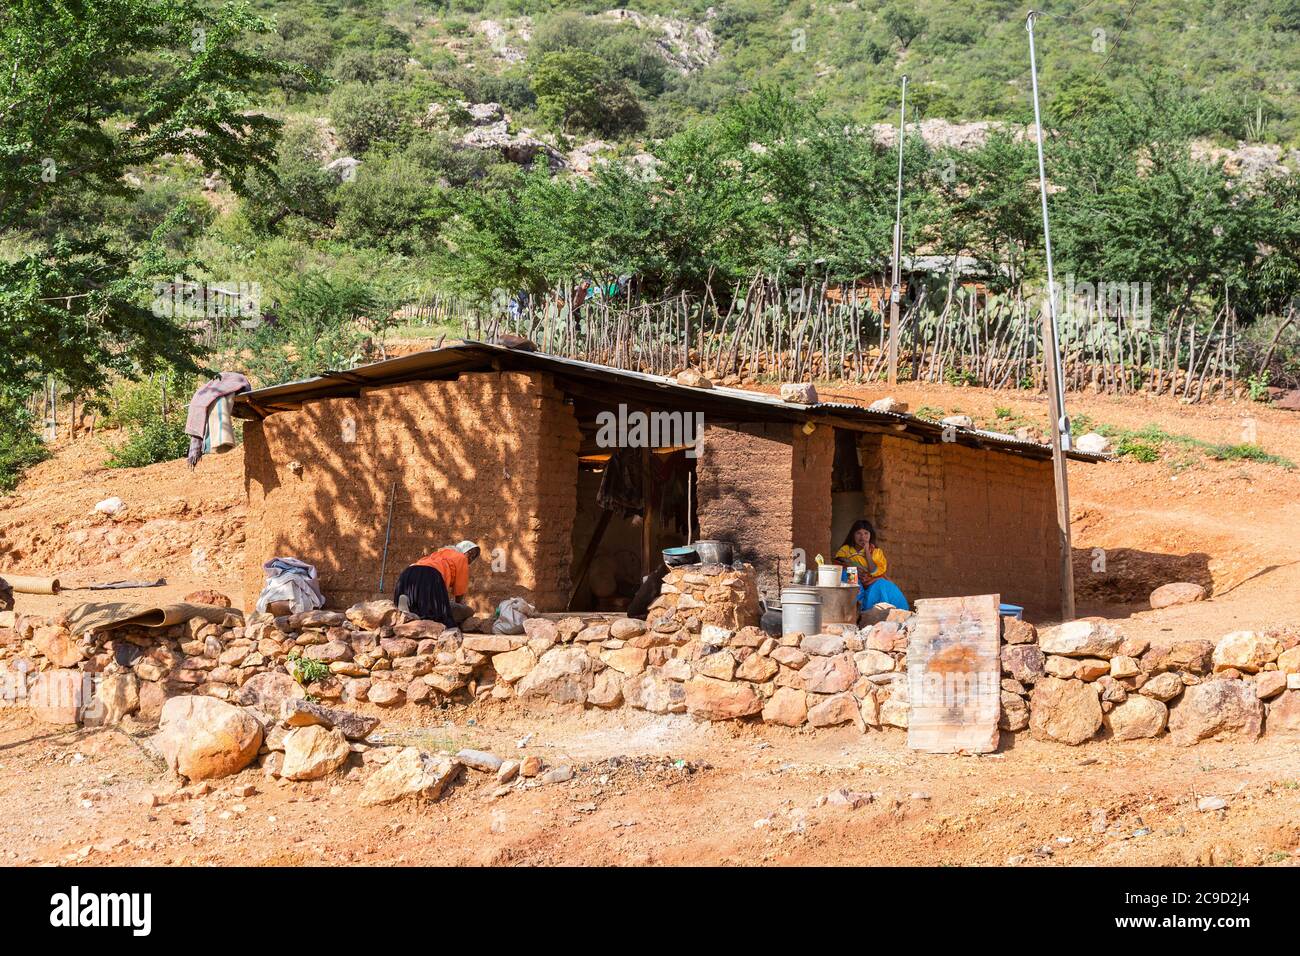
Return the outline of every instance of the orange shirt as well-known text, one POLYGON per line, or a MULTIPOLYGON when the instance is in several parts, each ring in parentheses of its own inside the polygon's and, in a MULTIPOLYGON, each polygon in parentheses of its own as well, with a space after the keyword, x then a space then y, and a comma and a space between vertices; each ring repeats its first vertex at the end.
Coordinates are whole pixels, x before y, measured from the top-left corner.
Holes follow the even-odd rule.
POLYGON ((447 588, 449 595, 454 598, 463 596, 467 593, 469 577, 469 562, 467 556, 454 548, 443 548, 428 555, 415 562, 416 565, 430 567, 439 571, 447 588))

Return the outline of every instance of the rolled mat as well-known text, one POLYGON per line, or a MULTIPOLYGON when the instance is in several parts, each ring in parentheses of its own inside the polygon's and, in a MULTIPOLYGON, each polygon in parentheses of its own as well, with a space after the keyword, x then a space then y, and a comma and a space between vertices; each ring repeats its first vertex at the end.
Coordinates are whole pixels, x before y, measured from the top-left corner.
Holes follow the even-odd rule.
POLYGON ((0 578, 10 586, 14 592, 33 594, 57 594, 60 589, 60 583, 58 577, 43 577, 0 573, 0 578))
POLYGON ((167 627, 195 618, 200 618, 218 624, 229 614, 234 613, 229 609, 206 605, 180 603, 160 605, 155 605, 120 602, 93 602, 80 605, 67 614, 67 628, 77 636, 91 630, 104 631, 130 625, 151 628, 167 627))

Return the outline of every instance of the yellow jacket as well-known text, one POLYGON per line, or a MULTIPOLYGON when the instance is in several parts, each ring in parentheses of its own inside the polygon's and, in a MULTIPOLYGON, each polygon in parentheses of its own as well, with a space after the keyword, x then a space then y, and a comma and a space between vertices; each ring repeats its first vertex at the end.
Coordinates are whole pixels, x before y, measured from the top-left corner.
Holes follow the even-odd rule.
POLYGON ((885 575, 887 567, 887 562, 884 552, 879 548, 873 548, 871 554, 871 561, 876 566, 874 571, 869 570, 868 563, 864 552, 849 545, 844 545, 835 553, 835 559, 840 562, 855 565, 867 571, 873 577, 881 577, 885 575))

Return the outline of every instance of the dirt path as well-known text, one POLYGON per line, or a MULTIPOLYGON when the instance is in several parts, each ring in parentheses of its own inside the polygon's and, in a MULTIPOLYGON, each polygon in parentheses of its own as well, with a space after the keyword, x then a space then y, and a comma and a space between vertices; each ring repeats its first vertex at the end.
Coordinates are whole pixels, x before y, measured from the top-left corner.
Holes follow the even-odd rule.
POLYGON ((574 765, 573 781, 493 797, 494 782, 470 770, 438 804, 368 809, 357 806, 358 781, 279 785, 250 770, 221 782, 210 795, 150 807, 150 796, 174 787, 137 741, 116 730, 53 734, 13 712, 0 716, 0 840, 11 863, 191 865, 215 864, 869 864, 1178 865, 1204 863, 1300 865, 1300 755, 1291 741, 1201 745, 1190 751, 1164 744, 1102 744, 1073 748, 1024 740, 1005 753, 974 759, 908 752, 902 731, 799 733, 695 724, 688 718, 558 712, 531 714, 497 709, 489 713, 458 712, 433 725, 386 729, 398 742, 489 748, 500 754, 537 753, 550 765, 574 765), (838 788, 874 795, 856 811, 821 800, 838 788), (1228 801, 1225 811, 1198 812, 1195 800, 1210 794, 1228 801), (251 784, 258 792, 236 797, 236 788, 251 784), (530 732, 534 736, 522 751, 515 742, 530 732))

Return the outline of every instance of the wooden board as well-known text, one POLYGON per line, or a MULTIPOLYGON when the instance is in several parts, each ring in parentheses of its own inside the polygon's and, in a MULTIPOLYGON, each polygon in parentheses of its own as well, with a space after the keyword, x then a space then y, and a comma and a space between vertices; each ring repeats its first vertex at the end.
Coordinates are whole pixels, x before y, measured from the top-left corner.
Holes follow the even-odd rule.
POLYGON ((982 595, 916 601, 916 614, 908 644, 908 685, 910 705, 908 728, 908 748, 934 753, 987 753, 996 750, 999 741, 1000 695, 1000 595, 982 595))

